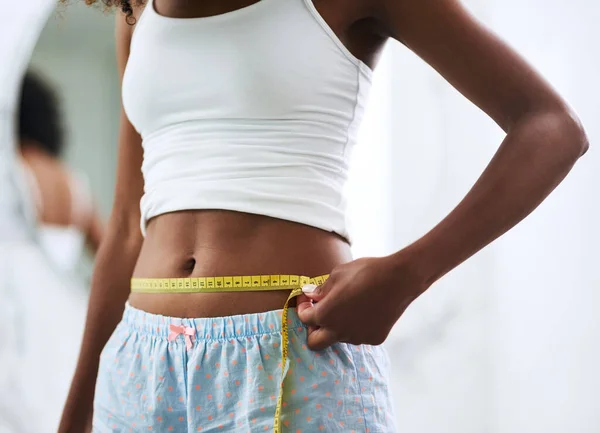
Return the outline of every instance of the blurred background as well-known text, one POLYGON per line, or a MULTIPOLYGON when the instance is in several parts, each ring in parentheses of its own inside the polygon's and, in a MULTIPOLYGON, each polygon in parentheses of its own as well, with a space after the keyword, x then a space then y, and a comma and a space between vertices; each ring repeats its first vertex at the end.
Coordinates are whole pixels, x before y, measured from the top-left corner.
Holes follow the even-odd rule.
MULTIPOLYGON (((394 393, 398 423, 401 433, 531 433, 600 433, 600 320, 597 312, 600 305, 600 277, 597 271, 600 211, 600 154, 596 147, 600 134, 600 84, 598 77, 600 58, 596 45, 600 38, 600 4, 591 0, 560 1, 556 0, 465 0, 472 12, 516 48, 562 93, 580 115, 590 137, 591 149, 561 186, 522 224, 437 283, 432 289, 410 307, 386 343, 392 359, 394 393)), ((389 45, 375 75, 375 83, 348 187, 355 256, 383 255, 396 251, 425 233, 451 210, 470 188, 504 138, 501 130, 409 51, 395 43, 389 45)), ((101 218, 106 219, 110 211, 115 180, 120 95, 114 53, 114 18, 98 9, 76 4, 54 10, 41 34, 31 58, 31 68, 57 89, 66 121, 65 161, 72 170, 85 177, 101 218)), ((76 323, 83 327, 84 302, 93 256, 85 255, 69 278, 77 280, 53 314, 73 316, 76 323)), ((61 379, 66 385, 47 390, 59 407, 70 379, 66 368, 61 379)), ((0 408, 13 396, 0 389, 0 408)), ((65 353, 73 358, 80 340, 73 338, 73 351, 65 353)), ((54 423, 60 415, 49 409, 47 417, 54 423)))

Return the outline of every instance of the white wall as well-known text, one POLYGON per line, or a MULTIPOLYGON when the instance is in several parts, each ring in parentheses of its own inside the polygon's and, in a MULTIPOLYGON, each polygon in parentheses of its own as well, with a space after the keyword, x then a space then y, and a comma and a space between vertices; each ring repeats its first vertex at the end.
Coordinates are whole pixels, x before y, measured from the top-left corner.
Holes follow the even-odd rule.
POLYGON ((495 397, 494 423, 498 432, 524 431, 534 433, 552 433, 567 432, 590 433, 600 431, 600 416, 598 392, 600 388, 600 320, 597 315, 600 302, 600 280, 597 271, 600 211, 598 188, 600 184, 598 143, 600 128, 597 120, 600 114, 598 71, 600 59, 597 43, 599 39, 600 4, 588 1, 531 0, 527 2, 506 0, 493 6, 494 26, 524 53, 567 98, 579 113, 591 139, 591 149, 568 178, 532 216, 497 243, 495 266, 491 274, 493 278, 493 355, 495 363, 495 397))

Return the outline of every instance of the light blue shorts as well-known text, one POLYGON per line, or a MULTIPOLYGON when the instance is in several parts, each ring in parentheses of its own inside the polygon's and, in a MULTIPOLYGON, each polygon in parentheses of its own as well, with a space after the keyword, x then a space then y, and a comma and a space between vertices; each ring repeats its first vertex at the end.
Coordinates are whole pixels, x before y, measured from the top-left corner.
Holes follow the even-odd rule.
MULTIPOLYGON (((280 387, 281 363, 281 311, 218 318, 180 319, 146 313, 127 305, 123 318, 102 352, 95 394, 93 433, 122 432, 258 432, 273 431, 274 414, 280 387)), ((294 310, 289 309, 289 368, 284 384, 282 418, 283 432, 304 433, 321 432, 396 432, 388 383, 388 356, 381 346, 355 346, 339 344, 320 352, 314 352, 306 347, 307 331, 294 310)))

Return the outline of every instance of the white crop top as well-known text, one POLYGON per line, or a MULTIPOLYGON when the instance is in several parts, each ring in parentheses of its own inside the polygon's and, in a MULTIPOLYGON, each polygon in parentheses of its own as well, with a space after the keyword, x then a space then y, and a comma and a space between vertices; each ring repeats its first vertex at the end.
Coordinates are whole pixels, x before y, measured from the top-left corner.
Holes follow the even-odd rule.
POLYGON ((170 18, 159 15, 150 0, 134 30, 129 59, 123 81, 123 104, 129 119, 143 139, 144 157, 142 168, 145 184, 144 196, 141 201, 142 234, 149 219, 167 212, 198 209, 221 209, 258 214, 301 223, 349 237, 346 227, 344 189, 347 178, 349 157, 355 142, 371 82, 371 69, 348 51, 316 10, 311 0, 265 0, 232 12, 205 18, 170 18))

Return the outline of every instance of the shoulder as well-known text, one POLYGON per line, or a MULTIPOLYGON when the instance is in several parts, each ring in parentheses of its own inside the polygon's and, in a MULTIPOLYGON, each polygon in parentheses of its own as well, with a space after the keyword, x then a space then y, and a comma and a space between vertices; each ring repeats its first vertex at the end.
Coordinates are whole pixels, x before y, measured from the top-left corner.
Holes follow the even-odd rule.
POLYGON ((146 6, 147 2, 143 4, 132 6, 132 11, 129 13, 125 13, 119 10, 116 14, 116 33, 118 38, 123 39, 131 39, 134 30, 137 23, 140 19, 143 12, 146 6))
POLYGON ((133 6, 133 15, 136 20, 138 20, 145 9, 147 7, 151 7, 153 6, 149 5, 150 0, 148 0, 141 5, 137 5, 133 6))
POLYGON ((123 73, 129 55, 132 37, 136 26, 140 19, 146 5, 141 5, 139 6, 134 6, 131 14, 124 13, 120 11, 116 13, 115 36, 116 40, 116 50, 119 69, 123 73))

